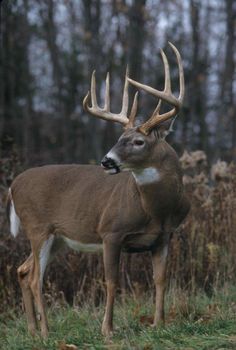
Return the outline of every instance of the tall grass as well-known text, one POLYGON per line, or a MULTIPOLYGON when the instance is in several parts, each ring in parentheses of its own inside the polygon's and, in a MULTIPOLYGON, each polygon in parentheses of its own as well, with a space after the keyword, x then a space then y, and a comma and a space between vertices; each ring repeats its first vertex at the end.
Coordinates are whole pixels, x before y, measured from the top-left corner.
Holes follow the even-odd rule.
MULTIPOLYGON (((236 165, 218 161, 213 167, 208 167, 206 155, 200 151, 189 154, 185 152, 181 159, 184 170, 184 183, 192 205, 190 214, 175 234, 172 240, 169 260, 168 271, 170 285, 178 287, 192 294, 200 288, 210 294, 216 289, 228 283, 236 283, 236 236, 235 232, 236 222, 236 165)), ((79 254, 69 250, 65 254, 60 254, 51 265, 46 276, 45 291, 46 301, 50 304, 55 301, 73 304, 81 304, 89 300, 96 306, 104 299, 105 291, 102 256, 95 254, 79 254)), ((16 160, 6 159, 0 162, 1 191, 0 204, 0 223, 1 227, 0 246, 0 307, 1 311, 21 305, 21 293, 17 282, 16 269, 24 260, 29 253, 29 244, 22 233, 16 241, 10 237, 5 215, 4 201, 7 193, 7 185, 19 170, 20 166, 16 160)), ((127 255, 123 253, 120 265, 120 285, 119 292, 122 298, 129 292, 137 299, 145 292, 153 288, 151 261, 148 253, 127 255)))
POLYGON ((236 288, 229 288, 217 292, 210 298, 202 292, 187 298, 185 293, 172 290, 167 294, 167 319, 166 326, 157 330, 149 327, 153 312, 153 307, 150 301, 150 292, 145 297, 134 299, 129 297, 117 301, 115 311, 115 323, 114 336, 109 341, 102 336, 100 331, 103 314, 102 308, 97 308, 93 305, 86 303, 81 307, 59 307, 55 304, 49 311, 49 322, 50 330, 49 339, 45 341, 38 337, 33 338, 28 335, 25 316, 12 314, 7 317, 0 316, 1 325, 0 332, 0 349, 15 350, 56 350, 83 349, 100 350, 104 349, 125 350, 198 350, 229 349, 236 349, 235 326, 236 322, 235 309, 236 288), (66 344, 75 346, 67 348, 66 344))

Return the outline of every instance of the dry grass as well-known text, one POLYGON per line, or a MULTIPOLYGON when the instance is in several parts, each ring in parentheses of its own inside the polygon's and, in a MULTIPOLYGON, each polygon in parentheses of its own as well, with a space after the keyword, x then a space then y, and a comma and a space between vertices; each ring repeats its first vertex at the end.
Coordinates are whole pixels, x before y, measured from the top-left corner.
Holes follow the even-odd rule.
MULTIPOLYGON (((200 151, 189 154, 185 152, 181 159, 185 173, 184 182, 192 204, 191 211, 187 219, 174 235, 171 246, 168 271, 171 284, 192 293, 200 288, 211 294, 213 289, 229 283, 236 283, 236 237, 235 233, 236 221, 236 165, 219 161, 210 168, 208 168, 206 155, 200 151)), ((104 299, 105 292, 102 257, 95 254, 86 255, 69 251, 65 254, 61 254, 51 265, 46 278, 45 289, 46 298, 49 304, 56 301, 79 304, 91 299, 96 306, 104 299)), ((10 237, 5 215, 4 202, 7 186, 10 181, 19 170, 19 164, 14 160, 8 159, 1 161, 0 168, 1 185, 0 218, 1 231, 0 246, 0 272, 1 276, 0 283, 0 307, 3 311, 10 307, 20 306, 21 295, 16 276, 16 268, 22 263, 29 253, 29 244, 25 240, 24 236, 20 235, 17 241, 10 237)), ((149 254, 139 254, 127 255, 123 254, 120 271, 120 295, 124 295, 129 291, 138 299, 143 292, 153 287, 151 263, 149 254)))

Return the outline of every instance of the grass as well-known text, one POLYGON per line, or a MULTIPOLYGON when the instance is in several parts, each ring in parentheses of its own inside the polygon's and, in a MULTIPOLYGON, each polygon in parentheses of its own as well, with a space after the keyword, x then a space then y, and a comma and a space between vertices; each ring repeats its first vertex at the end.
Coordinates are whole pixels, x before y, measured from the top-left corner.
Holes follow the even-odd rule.
POLYGON ((127 298, 125 302, 116 302, 114 322, 115 330, 112 340, 106 341, 102 336, 100 330, 103 313, 103 307, 96 308, 90 305, 85 305, 81 308, 60 307, 52 306, 48 312, 50 331, 49 339, 45 341, 38 336, 33 338, 27 334, 26 321, 24 315, 11 312, 0 316, 1 325, 0 330, 0 349, 13 350, 66 350, 65 344, 74 344, 80 349, 103 349, 172 350, 193 350, 236 349, 236 288, 229 288, 216 293, 210 298, 201 293, 195 296, 188 297, 182 293, 173 291, 167 295, 167 319, 166 326, 157 330, 153 329, 149 325, 153 311, 153 306, 150 298, 142 299, 127 298))

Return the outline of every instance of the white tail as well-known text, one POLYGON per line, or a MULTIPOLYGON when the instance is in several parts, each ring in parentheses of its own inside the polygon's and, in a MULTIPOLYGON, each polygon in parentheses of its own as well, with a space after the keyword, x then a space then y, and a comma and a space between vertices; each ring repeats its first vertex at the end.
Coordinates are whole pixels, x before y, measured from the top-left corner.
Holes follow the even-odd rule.
POLYGON ((16 213, 13 199, 11 193, 11 187, 9 190, 9 198, 10 204, 9 202, 10 208, 9 216, 10 226, 10 231, 12 235, 16 238, 19 232, 20 224, 20 220, 17 214, 16 213))

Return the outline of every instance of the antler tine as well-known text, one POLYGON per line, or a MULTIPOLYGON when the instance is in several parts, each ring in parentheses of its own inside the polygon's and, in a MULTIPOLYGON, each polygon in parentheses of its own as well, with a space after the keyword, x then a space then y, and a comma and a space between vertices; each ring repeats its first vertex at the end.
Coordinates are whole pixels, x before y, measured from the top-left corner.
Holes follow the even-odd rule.
POLYGON ((128 109, 129 100, 128 93, 128 76, 129 70, 127 65, 125 77, 125 81, 123 93, 122 102, 122 107, 121 114, 126 115, 127 115, 128 109))
POLYGON ((135 96, 131 112, 131 118, 130 122, 127 115, 128 111, 129 98, 128 93, 128 83, 129 85, 128 76, 128 67, 126 72, 124 88, 122 102, 122 108, 120 114, 110 113, 110 83, 109 74, 108 72, 106 78, 105 99, 104 108, 100 108, 97 103, 96 92, 96 85, 95 70, 92 74, 91 83, 91 92, 89 91, 85 97, 83 101, 83 105, 84 109, 93 115, 105 120, 109 120, 120 123, 125 126, 129 125, 129 127, 133 126, 134 119, 137 111, 137 93, 135 96), (91 107, 88 105, 90 96, 91 96, 91 107))
POLYGON ((92 74, 91 81, 91 99, 92 105, 93 107, 97 107, 98 105, 97 106, 96 90, 96 79, 95 75, 96 71, 94 70, 92 74))
POLYGON ((134 127, 135 118, 137 113, 138 103, 138 92, 136 92, 134 98, 133 103, 130 114, 129 119, 129 121, 125 128, 127 129, 133 127, 134 127))
POLYGON ((175 53, 177 60, 179 72, 179 79, 180 87, 180 91, 178 99, 182 105, 182 103, 184 98, 185 90, 184 72, 183 66, 180 53, 179 52, 175 46, 170 42, 167 43, 171 46, 171 47, 175 53))
POLYGON ((170 73, 169 64, 166 56, 163 50, 161 48, 160 50, 164 66, 165 79, 164 92, 167 93, 167 92, 171 92, 171 84, 170 73))
POLYGON ((146 135, 148 135, 152 129, 162 122, 166 121, 176 115, 182 104, 184 96, 184 76, 183 67, 180 54, 175 46, 169 42, 169 44, 175 53, 177 58, 179 73, 180 91, 178 99, 172 94, 171 87, 170 71, 168 61, 165 53, 161 49, 161 54, 164 66, 165 76, 165 83, 164 90, 160 91, 146 85, 140 83, 128 78, 129 82, 135 86, 144 90, 159 98, 160 100, 157 106, 150 119, 139 127, 140 132, 146 135), (162 100, 172 105, 173 107, 171 110, 163 114, 160 114, 161 102, 162 100))
POLYGON ((110 76, 108 71, 106 78, 106 84, 105 99, 104 109, 105 111, 109 111, 110 109, 110 76))
POLYGON ((88 91, 88 92, 84 98, 83 101, 83 106, 84 110, 88 112, 89 110, 88 102, 90 95, 90 91, 88 91))
POLYGON ((157 105, 153 113, 151 118, 155 117, 160 111, 161 107, 162 100, 159 100, 157 105))

